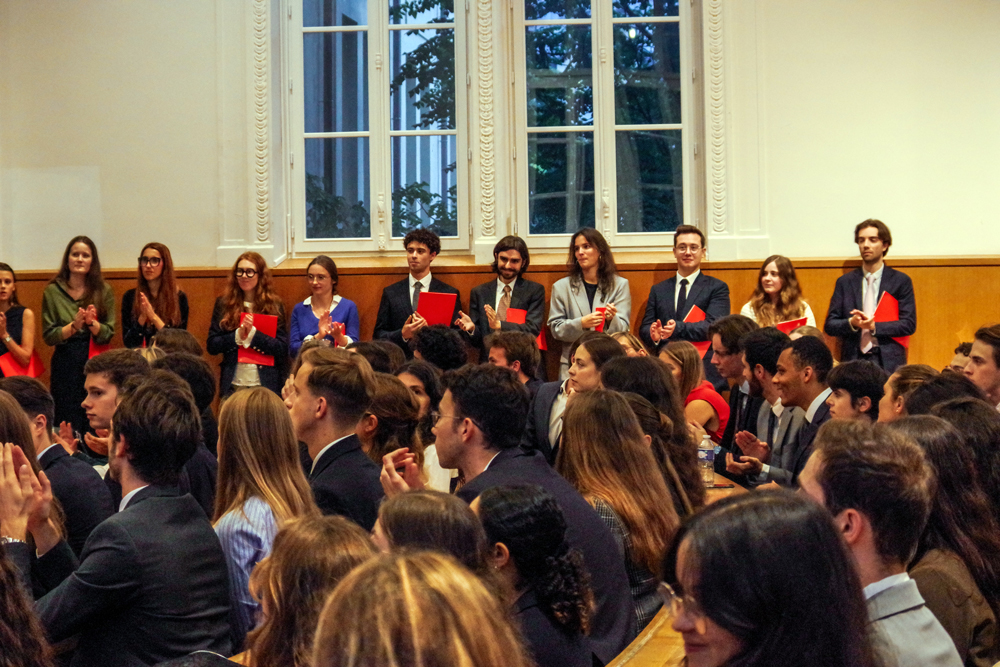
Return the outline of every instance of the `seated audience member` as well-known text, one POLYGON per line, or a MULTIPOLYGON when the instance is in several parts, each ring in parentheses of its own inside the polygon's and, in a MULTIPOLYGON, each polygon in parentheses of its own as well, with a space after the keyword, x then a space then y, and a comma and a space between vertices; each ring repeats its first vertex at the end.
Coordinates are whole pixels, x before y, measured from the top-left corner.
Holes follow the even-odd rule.
MULTIPOLYGON (((119 512, 95 528, 86 544, 79 566, 73 571, 72 560, 45 558, 51 553, 59 557, 58 544, 52 538, 52 522, 43 520, 49 510, 44 498, 32 504, 31 518, 20 525, 31 526, 39 558, 35 566, 43 583, 62 582, 35 603, 37 612, 52 643, 80 634, 72 666, 152 664, 206 649, 226 656, 230 651, 228 577, 226 560, 215 532, 196 501, 176 487, 183 463, 193 454, 200 440, 199 418, 189 389, 179 381, 172 383, 153 377, 142 382, 124 397, 114 416, 110 451, 110 474, 120 482, 125 493, 119 512)), ((25 533, 7 536, 25 540, 25 533)), ((45 484, 41 474, 33 484, 45 484)))
MULTIPOLYGON (((9 545, 0 545, 0 628, 0 667, 53 667, 51 651, 24 585, 19 574, 19 569, 8 556, 9 545)), ((27 545, 21 544, 16 547, 25 547, 20 555, 24 557, 23 567, 28 568, 27 560, 28 554, 27 545)))
POLYGON ((635 335, 627 331, 612 333, 612 338, 618 342, 625 351, 627 356, 631 357, 642 356, 648 356, 649 352, 643 342, 635 335))
POLYGON ((392 373, 392 361, 388 351, 384 346, 376 344, 376 342, 373 341, 369 342, 355 342, 348 345, 345 349, 358 354, 365 358, 375 372, 388 373, 392 373))
POLYGON ((256 626, 261 607, 249 593, 249 578, 255 566, 270 553, 276 533, 286 522, 299 517, 320 515, 299 461, 298 449, 289 414, 280 398, 265 388, 258 387, 238 392, 224 402, 220 415, 220 451, 217 491, 213 522, 229 567, 230 619, 233 652, 241 652, 246 634, 256 626))
POLYGON ((84 366, 86 399, 81 404, 89 423, 95 434, 84 433, 85 454, 106 459, 108 452, 110 423, 118 402, 118 393, 128 379, 133 376, 143 377, 150 372, 149 364, 132 349, 114 349, 102 353, 88 360, 84 366))
POLYGON ((338 291, 339 276, 335 262, 327 255, 318 255, 307 265, 306 276, 311 295, 302 302, 294 306, 291 316, 289 343, 289 355, 295 358, 303 342, 314 339, 322 341, 324 345, 332 344, 343 347, 360 338, 360 322, 357 308, 354 302, 341 296, 338 291))
POLYGON ((419 432, 422 441, 427 445, 433 444, 434 440, 432 429, 434 425, 431 414, 437 411, 443 392, 441 386, 439 370, 427 363, 419 360, 413 360, 402 365, 395 374, 409 390, 418 403, 420 424, 419 432))
POLYGON ((816 321, 811 308, 802 298, 801 291, 793 265, 788 258, 780 255, 772 255, 765 260, 760 269, 756 286, 749 301, 742 307, 740 314, 752 320, 762 327, 772 327, 781 323, 806 318, 805 326, 815 327, 816 321))
POLYGON ((684 399, 686 419, 700 426, 716 443, 720 442, 725 432, 730 416, 729 405, 715 390, 711 383, 705 380, 703 362, 697 349, 689 341, 672 341, 662 348, 659 357, 669 367, 681 390, 684 399))
POLYGON ((938 371, 927 365, 921 364, 911 364, 898 367, 887 379, 884 386, 884 395, 880 402, 878 414, 880 422, 890 422, 906 415, 905 408, 905 402, 908 396, 918 387, 938 376, 938 371))
POLYGON ((988 402, 1000 409, 1000 324, 978 329, 969 354, 969 361, 963 371, 986 396, 988 402))
POLYGON ((216 391, 215 375, 210 366, 201 356, 196 356, 186 353, 180 352, 170 354, 151 363, 152 368, 169 371, 179 376, 189 384, 200 414, 204 445, 213 455, 217 457, 218 425, 212 410, 212 405, 216 391))
POLYGON ((604 365, 611 359, 627 356, 621 346, 607 334, 592 332, 586 332, 572 346, 570 352, 571 365, 568 371, 568 386, 572 393, 581 393, 601 388, 601 371, 604 365))
POLYGON ((541 355, 535 338, 529 334, 518 331, 501 331, 490 335, 485 339, 484 348, 487 352, 489 364, 510 368, 517 374, 518 378, 528 389, 530 398, 533 399, 538 389, 544 383, 535 375, 541 360, 541 355))
POLYGON ((197 651, 186 656, 160 663, 155 667, 230 667, 241 664, 235 661, 230 660, 216 653, 208 651, 197 651))
POLYGON ((424 327, 415 333, 410 343, 414 358, 428 362, 438 368, 443 372, 461 367, 468 362, 468 353, 466 343, 460 333, 443 325, 433 325, 424 327))
POLYGON ((913 558, 931 512, 934 481, 934 473, 920 448, 908 438, 883 426, 854 421, 836 420, 824 426, 816 438, 816 447, 800 477, 802 491, 828 509, 853 558, 866 597, 870 620, 874 628, 876 648, 885 663, 902 667, 961 666, 962 662, 951 639, 926 605, 915 583, 906 572, 906 566, 913 558))
POLYGON ((940 418, 927 415, 905 417, 892 423, 890 428, 910 438, 920 446, 935 472, 936 482, 930 517, 908 569, 927 605, 951 637, 965 666, 992 667, 1000 658, 996 617, 1000 602, 1000 526, 990 512, 990 505, 978 481, 972 454, 955 428, 940 418))
POLYGON ((275 537, 271 553, 251 573, 250 586, 263 611, 261 622, 247 637, 248 650, 242 663, 250 667, 311 667, 313 640, 318 620, 325 602, 340 581, 351 571, 374 556, 375 549, 368 535, 354 523, 340 516, 299 518, 287 522, 275 537))
POLYGON ((525 651, 504 607, 477 578, 448 556, 431 552, 385 554, 358 566, 339 583, 324 606, 316 631, 311 667, 379 667, 389 665, 413 665, 418 655, 422 665, 460 665, 526 667, 532 664, 525 651))
MULTIPOLYGON (((527 408, 527 391, 510 370, 483 364, 448 372, 444 378, 445 390, 435 431, 442 466, 463 470, 467 482, 456 493, 469 503, 487 488, 512 484, 538 484, 554 496, 565 514, 570 545, 580 549, 592 578, 596 607, 590 638, 595 657, 603 663, 609 662, 621 652, 636 635, 634 612, 623 560, 611 532, 596 512, 572 486, 549 465, 541 454, 518 446, 527 408)), ((385 485, 401 490, 420 487, 419 471, 410 459, 395 454, 384 461, 382 474, 385 485), (396 472, 400 467, 405 471, 403 477, 396 472)))
POLYGON ((945 370, 950 370, 960 374, 964 374, 964 369, 968 364, 972 346, 972 342, 964 342, 954 349, 954 356, 945 370))
POLYGON ((167 356, 167 353, 162 349, 151 346, 143 348, 134 348, 134 351, 150 365, 152 365, 154 361, 161 359, 167 356))
MULTIPOLYGON (((52 486, 53 495, 59 502, 65 514, 66 540, 78 557, 88 537, 95 527, 114 513, 111 494, 95 469, 80 459, 70 456, 62 446, 52 443, 51 426, 54 415, 54 403, 52 397, 42 384, 35 379, 21 376, 0 379, 0 389, 12 396, 28 419, 39 469, 45 472, 52 486)), ((0 438, 4 442, 11 441, 7 438, 0 438)))
POLYGON ((860 419, 874 422, 878 421, 879 405, 884 394, 884 386, 888 376, 881 367, 869 361, 856 360, 841 364, 831 370, 827 379, 831 393, 827 399, 831 419, 860 419))
POLYGON ((611 530, 622 553, 630 584, 639 633, 646 627, 662 604, 657 593, 656 571, 661 562, 667 546, 679 524, 679 519, 664 481, 659 472, 636 418, 621 395, 607 390, 595 390, 573 398, 566 410, 563 443, 557 462, 557 469, 584 497, 595 509, 611 530))
POLYGON ((709 338, 713 352, 711 363, 721 378, 732 384, 729 393, 729 417, 725 430, 719 443, 721 447, 715 467, 717 473, 733 478, 744 487, 748 483, 744 476, 730 474, 726 468, 726 453, 733 452, 735 457, 743 454, 735 440, 735 435, 740 432, 755 429, 763 397, 751 395, 749 383, 743 376, 743 352, 740 346, 741 337, 759 328, 753 320, 742 315, 729 315, 713 322, 709 329, 709 338))
POLYGON ((294 379, 294 390, 288 399, 296 437, 306 444, 312 465, 308 476, 316 504, 324 515, 337 514, 350 518, 366 530, 371 530, 377 517, 378 506, 384 494, 379 479, 379 468, 364 453, 355 431, 358 422, 371 405, 374 377, 371 367, 363 357, 335 348, 316 347, 304 353, 294 379))
POLYGON ((200 343, 194 335, 184 329, 165 328, 158 331, 154 337, 152 346, 156 347, 165 351, 168 355, 179 352, 184 352, 199 357, 203 355, 204 351, 200 343))
POLYGON ((376 346, 382 349, 387 353, 389 360, 389 373, 394 374, 403 364, 407 362, 407 358, 403 350, 388 340, 377 339, 372 341, 376 346))
POLYGON ((962 435, 968 448, 972 451, 975 458, 975 466, 984 491, 989 499, 994 517, 1000 517, 1000 416, 987 401, 959 396, 932 407, 931 413, 944 419, 953 425, 962 435))
POLYGON ((508 583, 509 589, 514 592, 513 609, 527 647, 537 667, 590 667, 593 661, 585 636, 588 632, 593 598, 581 552, 571 548, 566 539, 566 522, 555 498, 540 487, 532 485, 487 488, 472 504, 472 508, 480 518, 490 545, 490 563, 508 583))
POLYGON ((814 326, 803 325, 791 331, 789 338, 793 341, 805 336, 816 338, 824 342, 825 344, 826 336, 821 330, 814 326))
POLYGON ((985 400, 983 393, 968 377, 952 372, 943 372, 928 381, 918 386, 911 391, 904 401, 904 410, 906 415, 929 415, 936 404, 959 397, 967 397, 981 400, 985 400))
POLYGON ((661 591, 672 616, 672 628, 683 636, 687 665, 693 667, 807 665, 830 667, 883 667, 872 644, 859 578, 841 539, 828 514, 808 500, 785 491, 735 495, 710 504, 679 531, 664 563, 664 580, 661 591))

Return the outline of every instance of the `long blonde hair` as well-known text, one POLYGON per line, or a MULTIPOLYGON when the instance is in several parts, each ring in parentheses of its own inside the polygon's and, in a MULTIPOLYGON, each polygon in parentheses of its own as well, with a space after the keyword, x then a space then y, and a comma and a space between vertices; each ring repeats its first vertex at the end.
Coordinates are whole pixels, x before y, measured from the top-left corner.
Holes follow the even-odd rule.
POLYGON ((261 386, 235 393, 224 403, 219 417, 218 476, 213 522, 217 522, 226 513, 240 509, 251 497, 258 497, 270 507, 279 527, 292 518, 319 514, 300 462, 297 442, 288 410, 276 394, 261 386))
POLYGON ((805 313, 805 303, 801 298, 801 291, 793 265, 787 257, 779 255, 773 255, 765 259, 759 271, 757 283, 749 301, 757 322, 760 327, 774 326, 779 323, 803 317, 805 313), (764 291, 761 281, 767 266, 773 262, 776 266, 779 277, 782 283, 782 287, 778 295, 778 302, 776 306, 764 291))
POLYGON ((679 526, 680 521, 671 496, 650 448, 645 443, 639 422, 624 398, 617 392, 599 389, 573 396, 566 409, 562 442, 555 467, 591 504, 596 497, 609 504, 628 529, 637 561, 651 572, 658 572, 664 554, 679 526))
POLYGON ((704 367, 701 355, 691 342, 685 341, 672 341, 660 353, 667 354, 678 364, 681 370, 680 386, 681 402, 696 388, 704 381, 704 367))

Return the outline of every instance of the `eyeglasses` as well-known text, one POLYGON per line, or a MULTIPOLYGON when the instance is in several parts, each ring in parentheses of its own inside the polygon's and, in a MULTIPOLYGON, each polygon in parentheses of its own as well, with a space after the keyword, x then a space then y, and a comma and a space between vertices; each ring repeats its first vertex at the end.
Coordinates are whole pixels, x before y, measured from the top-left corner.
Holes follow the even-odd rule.
POLYGON ((485 429, 475 420, 470 417, 462 417, 450 415, 445 415, 437 411, 430 411, 430 415, 432 422, 435 425, 442 419, 461 420, 468 419, 478 428, 482 431, 485 429))
POLYGON ((248 268, 236 268, 235 273, 236 277, 240 277, 253 278, 257 273, 256 269, 248 268))
POLYGON ((681 595, 669 585, 661 582, 658 588, 658 592, 672 618, 678 618, 688 613, 694 621, 696 631, 703 635, 708 632, 707 618, 696 601, 689 596, 681 595))
POLYGON ((694 253, 700 252, 703 246, 697 245, 682 245, 684 244, 673 247, 675 250, 681 253, 689 252, 694 253))
POLYGON ((161 257, 139 257, 138 262, 140 266, 144 266, 148 265, 154 267, 159 266, 161 262, 161 257))
POLYGON ((307 281, 312 282, 319 282, 325 279, 329 279, 329 276, 320 274, 306 274, 307 281))

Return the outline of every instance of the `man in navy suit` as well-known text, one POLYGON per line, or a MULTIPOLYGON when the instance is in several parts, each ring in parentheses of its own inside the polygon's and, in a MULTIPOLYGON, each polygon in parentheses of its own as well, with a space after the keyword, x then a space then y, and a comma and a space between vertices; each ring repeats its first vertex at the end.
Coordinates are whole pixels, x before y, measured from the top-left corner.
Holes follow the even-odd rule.
POLYGON ((449 322, 458 322, 461 302, 459 291, 432 276, 430 266, 441 249, 439 236, 429 230, 418 229, 408 233, 403 241, 407 254, 409 273, 408 277, 383 289, 381 300, 374 329, 374 338, 388 340, 402 348, 408 358, 413 356, 408 344, 416 332, 428 323, 416 312, 420 293, 426 292, 443 293, 452 293, 456 295, 454 310, 449 322))
POLYGON ((897 339, 912 335, 916 329, 916 308, 912 282, 908 276, 887 266, 884 259, 892 243, 891 231, 882 221, 870 218, 858 224, 855 229, 855 241, 858 245, 863 265, 837 279, 824 327, 825 334, 838 337, 841 343, 841 361, 860 359, 871 361, 882 367, 890 374, 907 361, 907 347, 897 339), (898 319, 887 321, 875 321, 876 308, 886 293, 898 301, 898 319))
POLYGON ((515 331, 527 333, 536 338, 544 325, 545 289, 541 284, 522 278, 530 264, 530 256, 526 243, 518 236, 510 235, 501 239, 493 249, 494 259, 491 268, 498 278, 473 288, 470 297, 469 314, 461 313, 459 325, 471 338, 474 346, 482 350, 485 337, 499 331, 515 331), (517 309, 526 311, 524 323, 514 322, 508 316, 508 309, 517 309))
POLYGON ((374 527, 383 492, 379 478, 380 470, 363 451, 355 430, 359 420, 370 407, 375 376, 368 362, 360 355, 336 348, 312 348, 305 353, 293 381, 293 388, 287 400, 297 440, 306 444, 311 462, 308 478, 317 505, 324 515, 343 515, 369 531, 374 527))
MULTIPOLYGON (((680 225, 675 232, 673 252, 677 265, 677 275, 653 286, 650 291, 646 309, 640 329, 640 338, 655 350, 671 340, 685 340, 695 343, 709 341, 708 329, 715 320, 730 314, 730 299, 728 286, 722 281, 704 274, 699 269, 706 252, 707 242, 702 230, 690 225, 680 225), (695 306, 705 313, 705 320, 698 322, 683 322, 695 306)), ((711 363, 712 352, 708 351, 704 358, 706 377, 717 388, 724 389, 727 385, 711 363)))
POLYGON ((745 486, 749 483, 744 477, 738 475, 734 476, 727 470, 725 454, 732 452, 735 457, 739 457, 742 453, 735 441, 736 434, 745 431, 755 430, 763 396, 752 394, 749 381, 744 378, 743 369, 743 351, 739 344, 742 336, 758 329, 757 323, 741 314, 728 315, 713 322, 708 331, 712 346, 713 355, 711 361, 722 378, 734 382, 730 390, 729 402, 730 416, 720 444, 720 453, 715 459, 715 468, 718 473, 731 478, 745 486))

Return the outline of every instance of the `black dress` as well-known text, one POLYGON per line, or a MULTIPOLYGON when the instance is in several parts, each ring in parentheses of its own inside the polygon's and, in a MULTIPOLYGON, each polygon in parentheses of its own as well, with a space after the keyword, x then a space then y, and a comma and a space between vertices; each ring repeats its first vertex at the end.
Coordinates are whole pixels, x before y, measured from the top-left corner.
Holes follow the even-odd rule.
MULTIPOLYGON (((152 324, 141 325, 134 313, 134 304, 137 290, 134 288, 129 290, 124 294, 121 304, 121 315, 123 344, 129 348, 136 348, 150 345, 157 330, 152 324)), ((178 302, 181 320, 174 328, 187 329, 189 309, 187 297, 183 291, 178 290, 178 302)))
MULTIPOLYGON (((26 307, 19 305, 14 305, 6 312, 7 324, 7 331, 15 343, 20 345, 22 341, 23 315, 26 307)), ((0 339, 0 356, 9 352, 9 350, 4 342, 0 339)), ((2 370, 0 370, 0 377, 4 376, 2 370)))

